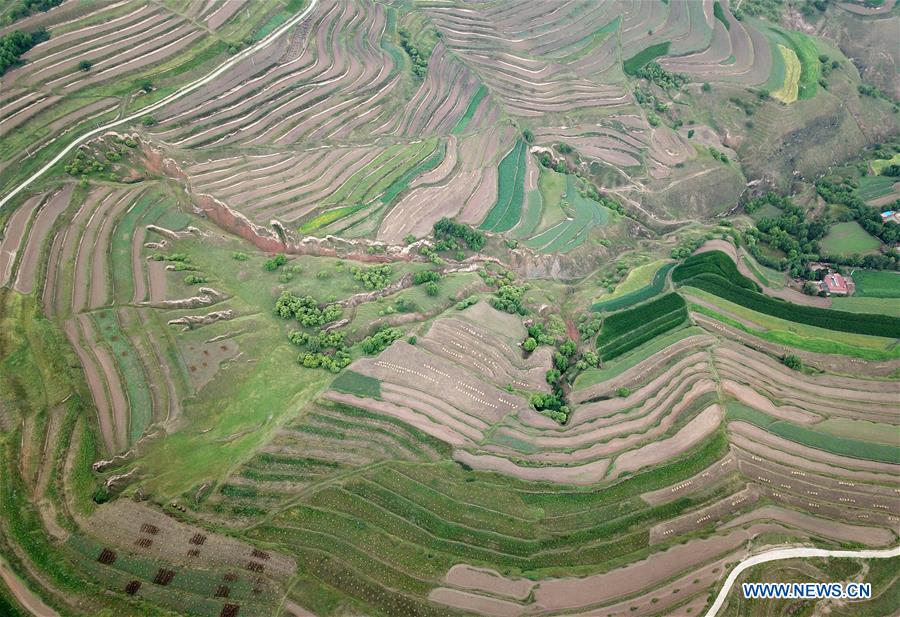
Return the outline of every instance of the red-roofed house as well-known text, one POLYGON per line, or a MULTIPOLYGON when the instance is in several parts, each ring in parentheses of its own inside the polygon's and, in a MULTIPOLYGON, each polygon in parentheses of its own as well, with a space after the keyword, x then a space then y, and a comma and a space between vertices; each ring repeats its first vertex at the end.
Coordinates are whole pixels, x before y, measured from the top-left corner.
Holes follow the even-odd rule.
POLYGON ((824 278, 822 282, 822 289, 829 295, 842 295, 846 296, 849 292, 847 282, 841 274, 837 273, 829 273, 824 278))

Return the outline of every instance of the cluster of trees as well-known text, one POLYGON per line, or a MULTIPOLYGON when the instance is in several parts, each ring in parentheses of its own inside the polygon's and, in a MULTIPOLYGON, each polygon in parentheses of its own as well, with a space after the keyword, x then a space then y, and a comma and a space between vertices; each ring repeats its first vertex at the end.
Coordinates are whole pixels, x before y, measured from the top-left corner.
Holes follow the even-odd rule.
POLYGON ((582 340, 586 341, 591 340, 599 333, 602 323, 602 318, 594 314, 582 313, 579 317, 577 327, 582 340))
POLYGON ((16 0, 10 7, 4 19, 4 23, 8 24, 38 12, 45 12, 61 4, 62 0, 16 0))
POLYGON ((315 299, 310 296, 300 297, 288 291, 284 291, 275 303, 275 313, 282 318, 295 318, 303 327, 318 327, 341 318, 342 308, 336 304, 329 304, 320 308, 315 299))
POLYGON ((351 271, 355 280, 361 282, 365 288, 373 290, 386 288, 389 284, 393 269, 390 264, 383 264, 365 268, 361 267, 353 267, 351 271))
POLYGON ((706 242, 714 237, 712 233, 708 233, 704 235, 680 240, 679 244, 674 248, 672 250, 670 254, 673 259, 684 259, 688 257, 706 242))
POLYGON ((294 344, 307 349, 298 356, 298 362, 306 368, 323 368, 331 372, 336 373, 350 364, 352 360, 345 339, 345 333, 340 331, 325 332, 319 329, 314 335, 301 331, 294 331, 289 334, 289 340, 294 344))
POLYGON ((893 223, 883 223, 878 209, 869 206, 855 194, 856 183, 850 180, 845 180, 839 183, 832 182, 828 180, 821 180, 815 184, 818 194, 830 203, 842 204, 848 208, 850 216, 854 219, 870 234, 880 239, 884 243, 892 246, 900 241, 900 225, 893 223))
POLYGON ((399 328, 383 327, 374 334, 362 340, 361 345, 362 351, 368 355, 374 355, 379 353, 388 347, 392 343, 402 337, 402 332, 399 328))
POLYGON ((556 345, 556 337, 546 331, 544 323, 536 322, 527 326, 527 336, 522 345, 524 350, 531 353, 539 345, 556 345))
POLYGON ((208 282, 208 280, 205 276, 201 275, 193 274, 188 274, 184 279, 184 283, 188 285, 204 284, 208 282))
POLYGON ((168 255, 160 253, 155 253, 151 255, 151 259, 155 261, 166 261, 171 262, 170 268, 175 271, 194 271, 197 269, 194 265, 190 263, 190 259, 187 254, 179 253, 173 253, 168 255))
POLYGON ((477 303, 479 299, 477 295, 472 295, 463 300, 458 302, 454 307, 458 310, 464 310, 469 307, 477 303))
POLYGON ((669 72, 664 69, 656 62, 650 62, 642 67, 636 72, 636 76, 651 82, 666 90, 679 89, 691 80, 685 74, 669 72))
POLYGON ((410 58, 412 67, 412 72, 417 78, 422 79, 427 73, 428 57, 417 48, 412 41, 409 31, 404 28, 399 28, 398 31, 401 45, 410 58))
POLYGON ((20 56, 39 43, 49 38, 49 33, 42 28, 31 33, 27 33, 19 31, 14 31, 0 37, 0 75, 2 75, 10 68, 20 63, 20 56))
POLYGON ((528 400, 534 409, 560 423, 563 424, 568 420, 570 410, 560 393, 553 392, 551 393, 533 393, 528 400))
POLYGON ((709 152, 714 159, 719 161, 726 165, 730 163, 730 160, 726 154, 713 147, 708 147, 709 152))
POLYGON ((441 278, 441 272, 434 270, 426 270, 424 271, 420 271, 415 273, 412 280, 413 284, 418 285, 431 282, 438 282, 441 278))
POLYGON ((437 283, 441 277, 441 273, 435 270, 427 270, 418 272, 413 275, 413 283, 416 285, 424 284, 426 293, 430 296, 438 296, 439 290, 437 283))
POLYGON ((512 314, 526 315, 528 311, 523 303, 524 295, 528 288, 527 286, 519 286, 508 284, 501 284, 489 302, 493 308, 512 314))
POLYGON ((84 150, 78 149, 70 161, 64 167, 65 172, 74 176, 81 176, 93 173, 102 173, 109 170, 109 165, 88 154, 84 150))
POLYGON ((433 234, 437 240, 453 238, 459 239, 465 242, 469 249, 476 252, 482 250, 486 241, 485 235, 469 226, 445 217, 435 223, 433 227, 433 234))
POLYGON ((264 269, 271 272, 276 270, 287 262, 286 256, 283 254, 277 254, 272 257, 268 258, 263 264, 264 269))
POLYGON ((804 209, 795 205, 791 200, 773 193, 769 193, 761 197, 752 200, 744 207, 750 213, 767 204, 776 206, 782 212, 776 217, 766 217, 757 222, 755 227, 747 232, 746 239, 749 250, 756 260, 767 267, 789 271, 793 276, 809 278, 808 263, 819 259, 819 242, 828 232, 830 222, 825 219, 808 220, 804 209), (785 253, 786 257, 779 259, 772 258, 761 250, 758 242, 762 242, 785 253))

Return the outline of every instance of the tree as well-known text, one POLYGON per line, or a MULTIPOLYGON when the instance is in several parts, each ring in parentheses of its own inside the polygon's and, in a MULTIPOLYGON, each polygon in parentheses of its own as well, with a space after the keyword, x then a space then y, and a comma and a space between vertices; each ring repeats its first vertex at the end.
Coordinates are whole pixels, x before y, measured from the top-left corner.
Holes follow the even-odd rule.
POLYGON ((782 356, 781 360, 784 365, 794 370, 801 370, 803 366, 802 361, 797 355, 790 354, 782 356))
POLYGON ((143 125, 148 127, 156 124, 156 121, 154 117, 150 115, 146 115, 141 118, 141 122, 143 125))
POLYGON ((432 296, 437 296, 439 292, 438 285, 432 281, 425 284, 425 290, 427 295, 432 296))
POLYGON ((528 337, 523 343, 523 349, 527 352, 531 352, 535 350, 537 346, 537 341, 532 337, 528 337))
POLYGON ((616 393, 618 397, 624 398, 628 397, 631 393, 630 389, 626 387, 621 387, 617 389, 616 393))
POLYGON ((88 60, 84 59, 80 61, 79 60, 78 66, 79 70, 85 72, 89 71, 92 67, 92 63, 88 60))
POLYGON ((546 372, 545 376, 547 383, 552 385, 556 384, 559 380, 561 376, 560 370, 555 369, 551 369, 546 372))
POLYGON ((413 234, 408 234, 404 237, 404 241, 407 245, 411 244, 417 240, 413 234))

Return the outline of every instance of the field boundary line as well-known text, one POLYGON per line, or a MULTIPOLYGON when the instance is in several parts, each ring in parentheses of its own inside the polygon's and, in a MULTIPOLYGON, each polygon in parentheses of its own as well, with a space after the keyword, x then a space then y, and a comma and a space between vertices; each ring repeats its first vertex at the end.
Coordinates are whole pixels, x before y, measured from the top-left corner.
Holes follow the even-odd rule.
POLYGON ((729 575, 711 607, 704 617, 714 617, 723 606, 730 590, 741 573, 753 566, 774 561, 796 558, 827 557, 834 558, 855 558, 878 559, 900 557, 900 545, 891 549, 851 551, 841 550, 829 550, 803 547, 774 549, 752 556, 739 563, 729 575))
POLYGON ((29 177, 14 188, 0 200, 0 210, 4 207, 11 199, 38 179, 60 161, 73 150, 90 138, 126 123, 131 122, 146 114, 157 110, 177 100, 212 81, 226 71, 238 63, 270 45, 278 38, 306 17, 317 5, 318 0, 310 0, 309 6, 256 44, 238 53, 218 66, 205 76, 198 79, 182 87, 159 101, 137 111, 126 117, 111 122, 91 130, 76 138, 67 146, 42 167, 29 177))

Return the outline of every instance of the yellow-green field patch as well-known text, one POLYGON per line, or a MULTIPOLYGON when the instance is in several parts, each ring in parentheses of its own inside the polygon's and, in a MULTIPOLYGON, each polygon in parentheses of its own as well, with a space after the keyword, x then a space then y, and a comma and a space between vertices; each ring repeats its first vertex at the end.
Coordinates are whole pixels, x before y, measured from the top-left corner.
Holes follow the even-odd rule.
POLYGON ((784 81, 781 88, 772 92, 772 96, 783 103, 790 104, 797 100, 799 91, 799 82, 801 70, 801 65, 799 60, 795 51, 781 44, 777 45, 784 61, 785 67, 784 81))

